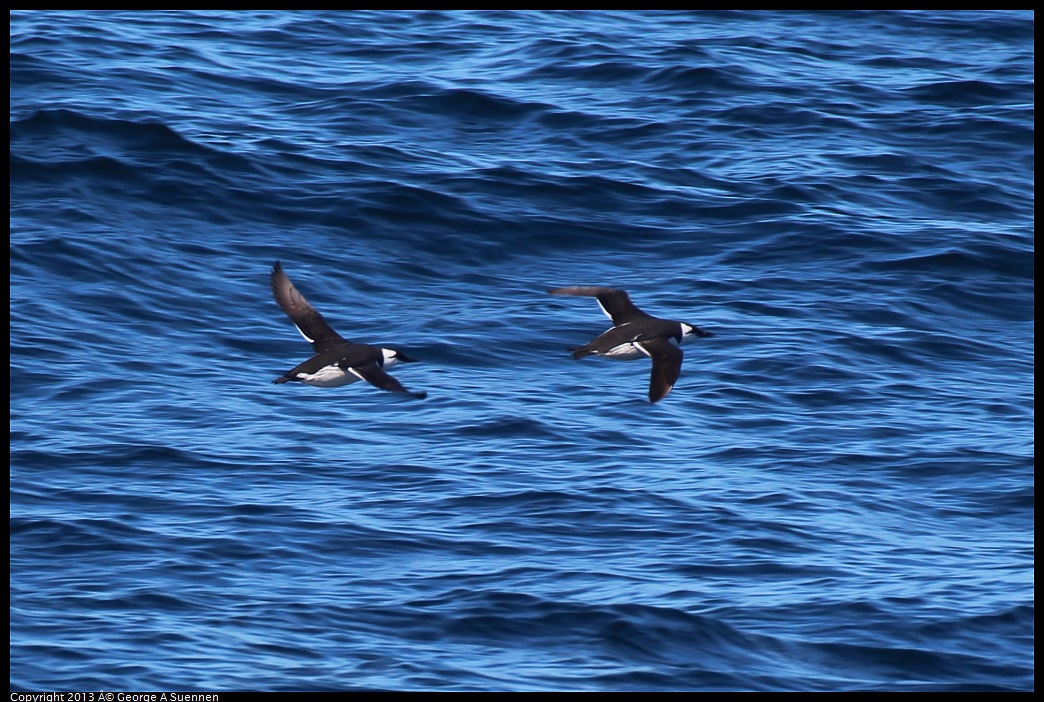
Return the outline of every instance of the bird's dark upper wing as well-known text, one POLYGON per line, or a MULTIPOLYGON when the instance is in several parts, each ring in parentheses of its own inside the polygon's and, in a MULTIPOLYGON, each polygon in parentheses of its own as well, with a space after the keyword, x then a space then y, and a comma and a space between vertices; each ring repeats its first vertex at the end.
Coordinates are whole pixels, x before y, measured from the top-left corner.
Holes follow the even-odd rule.
POLYGON ((649 393, 649 400, 654 403, 666 396, 673 387, 679 376, 684 355, 682 351, 664 338, 656 338, 638 342, 637 345, 649 355, 652 361, 652 369, 649 393))
POLYGON ((419 392, 411 392, 405 389, 399 381, 387 373, 376 363, 368 363, 363 365, 350 367, 348 370, 379 389, 392 392, 397 392, 410 394, 419 397, 424 397, 427 393, 419 392))
POLYGON ((623 290, 605 287, 593 286, 569 286, 549 290, 549 294, 562 295, 596 297, 600 306, 605 314, 618 326, 635 320, 650 317, 632 303, 627 292, 623 290))
POLYGON ((318 354, 348 341, 332 329, 323 317, 298 291, 292 283, 278 260, 274 265, 271 275, 272 290, 276 301, 295 325, 306 340, 313 345, 313 350, 318 354))

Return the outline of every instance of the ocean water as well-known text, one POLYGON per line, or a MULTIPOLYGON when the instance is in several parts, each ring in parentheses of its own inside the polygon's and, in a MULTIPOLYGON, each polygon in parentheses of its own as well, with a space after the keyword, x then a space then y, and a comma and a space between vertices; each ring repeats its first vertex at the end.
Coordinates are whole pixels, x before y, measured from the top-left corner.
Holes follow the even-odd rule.
POLYGON ((1032 690, 1034 686, 1033 280, 1034 16, 1029 12, 13 12, 10 17, 10 589, 10 683, 12 690, 1032 690), (391 371, 425 400, 382 392, 364 383, 329 389, 269 382, 308 357, 310 350, 272 299, 267 277, 276 259, 339 333, 355 341, 395 346, 421 361, 391 371), (608 326, 593 299, 547 296, 547 288, 581 283, 624 287, 643 310, 715 332, 689 345, 675 390, 657 405, 647 402, 650 364, 568 356, 608 326))

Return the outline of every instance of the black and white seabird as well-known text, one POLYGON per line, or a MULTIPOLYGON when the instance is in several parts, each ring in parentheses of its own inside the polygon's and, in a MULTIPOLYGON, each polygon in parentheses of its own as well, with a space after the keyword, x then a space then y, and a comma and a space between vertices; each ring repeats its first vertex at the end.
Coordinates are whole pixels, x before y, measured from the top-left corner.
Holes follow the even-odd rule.
POLYGON ((350 342, 335 332, 322 316, 296 289, 277 260, 271 274, 271 285, 275 300, 295 325, 303 337, 311 344, 315 355, 272 382, 278 384, 294 381, 320 387, 336 387, 363 380, 382 390, 411 394, 417 397, 426 397, 425 392, 410 392, 384 370, 397 362, 409 363, 416 360, 397 350, 350 342))
POLYGON ((607 287, 587 286, 572 286, 550 289, 549 294, 595 297, 603 311, 612 321, 614 326, 583 347, 572 349, 573 359, 580 359, 589 355, 597 355, 620 360, 630 360, 646 356, 653 361, 649 393, 650 402, 655 403, 669 393, 679 376, 684 354, 676 345, 694 337, 711 337, 712 333, 690 324, 657 318, 643 312, 634 305, 626 291, 607 287))

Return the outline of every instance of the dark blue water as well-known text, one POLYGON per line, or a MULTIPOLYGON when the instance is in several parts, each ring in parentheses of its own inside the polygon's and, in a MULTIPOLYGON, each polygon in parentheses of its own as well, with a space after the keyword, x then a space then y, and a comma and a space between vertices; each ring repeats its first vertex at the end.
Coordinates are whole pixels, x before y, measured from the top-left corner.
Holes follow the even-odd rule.
POLYGON ((12 689, 791 690, 1029 690, 1034 687, 1033 262, 1034 15, 1024 12, 350 12, 17 12, 11 14, 11 523, 11 685, 12 689), (308 348, 270 296, 268 273, 276 259, 339 332, 356 341, 392 345, 423 361, 391 371, 426 400, 386 394, 364 383, 330 390, 269 381, 308 357, 308 348), (674 392, 654 406, 646 400, 650 364, 568 356, 608 326, 593 299, 549 297, 547 287, 580 284, 622 286, 644 310, 716 332, 690 345, 674 392))

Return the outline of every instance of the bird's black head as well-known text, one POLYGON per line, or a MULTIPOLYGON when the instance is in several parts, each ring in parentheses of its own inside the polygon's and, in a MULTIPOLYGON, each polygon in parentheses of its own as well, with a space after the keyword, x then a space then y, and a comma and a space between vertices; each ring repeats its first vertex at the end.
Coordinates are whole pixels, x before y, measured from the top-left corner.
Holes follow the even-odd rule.
POLYGON ((409 363, 416 362, 419 360, 408 356, 404 353, 398 350, 394 350, 394 359, 398 362, 405 363, 409 363))
POLYGON ((693 336, 702 338, 715 336, 712 332, 705 330, 693 325, 685 323, 681 323, 681 332, 682 338, 693 336))

